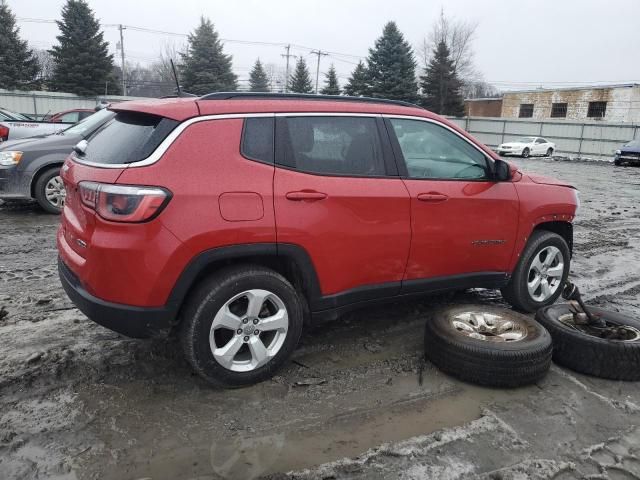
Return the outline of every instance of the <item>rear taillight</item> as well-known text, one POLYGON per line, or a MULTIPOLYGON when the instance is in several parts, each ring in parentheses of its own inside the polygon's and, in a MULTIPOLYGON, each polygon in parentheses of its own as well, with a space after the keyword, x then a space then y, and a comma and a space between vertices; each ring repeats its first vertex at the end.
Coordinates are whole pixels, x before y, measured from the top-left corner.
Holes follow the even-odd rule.
POLYGON ((0 141, 6 141, 8 140, 9 132, 9 128, 5 126, 1 125, 0 126, 0 141))
POLYGON ((138 223, 150 220, 157 216, 171 199, 171 193, 165 189, 158 187, 105 184, 94 182, 83 182, 78 184, 80 199, 84 205, 96 211, 99 216, 109 221, 138 223))

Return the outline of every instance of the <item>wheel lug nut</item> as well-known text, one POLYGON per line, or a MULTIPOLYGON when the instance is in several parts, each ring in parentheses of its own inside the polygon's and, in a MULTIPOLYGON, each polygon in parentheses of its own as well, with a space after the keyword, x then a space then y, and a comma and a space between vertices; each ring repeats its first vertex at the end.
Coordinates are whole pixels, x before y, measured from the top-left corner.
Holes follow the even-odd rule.
POLYGON ((259 330, 255 329, 257 330, 254 330, 254 334, 257 335, 259 335, 260 331, 259 333, 259 330))
POLYGON ((257 318, 253 320, 254 325, 255 324, 258 324, 259 320, 257 318))
POLYGON ((244 339, 245 342, 248 342, 249 340, 249 336, 245 336, 244 339))
POLYGON ((237 332, 237 334, 242 334, 243 330, 242 329, 238 329, 237 332))
POLYGON ((248 323, 248 319, 246 318, 245 317, 242 321, 242 323, 246 324, 248 323))

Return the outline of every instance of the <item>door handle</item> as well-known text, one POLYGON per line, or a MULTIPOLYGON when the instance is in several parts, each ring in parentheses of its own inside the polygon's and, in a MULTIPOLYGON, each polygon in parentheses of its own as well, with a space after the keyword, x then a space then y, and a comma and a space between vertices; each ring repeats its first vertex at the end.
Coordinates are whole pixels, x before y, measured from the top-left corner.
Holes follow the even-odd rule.
POLYGON ((305 190, 301 191, 295 191, 286 193, 285 197, 289 200, 294 201, 316 201, 325 199, 327 196, 327 194, 320 192, 314 191, 305 190))
POLYGON ((447 200, 448 196, 440 193, 434 192, 430 192, 432 193, 424 193, 418 194, 417 198, 419 201, 430 202, 442 202, 447 200))

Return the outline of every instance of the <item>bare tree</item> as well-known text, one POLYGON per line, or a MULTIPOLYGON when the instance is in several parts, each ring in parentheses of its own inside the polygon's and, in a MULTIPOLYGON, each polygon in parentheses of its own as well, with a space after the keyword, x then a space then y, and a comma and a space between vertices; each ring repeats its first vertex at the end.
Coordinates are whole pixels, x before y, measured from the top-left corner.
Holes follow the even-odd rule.
POLYGON ((269 85, 270 91, 275 92, 284 92, 285 80, 285 69, 281 66, 277 65, 274 63, 269 63, 264 65, 265 70, 269 81, 269 85))
POLYGON ((171 64, 171 59, 174 62, 177 73, 179 71, 178 67, 181 57, 180 52, 180 48, 173 43, 166 43, 164 46, 157 61, 152 65, 152 69, 160 81, 164 83, 169 83, 175 86, 176 81, 174 75, 171 64))
POLYGON ((53 73, 54 64, 52 55, 45 49, 33 49, 33 53, 37 60, 39 68, 38 80, 44 84, 46 84, 51 77, 53 73))

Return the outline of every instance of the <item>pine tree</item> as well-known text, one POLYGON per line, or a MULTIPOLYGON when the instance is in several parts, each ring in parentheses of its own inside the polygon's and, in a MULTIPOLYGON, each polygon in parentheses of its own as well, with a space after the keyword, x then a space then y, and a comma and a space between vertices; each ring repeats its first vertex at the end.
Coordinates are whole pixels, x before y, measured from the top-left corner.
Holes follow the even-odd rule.
POLYGON ((288 87, 288 91, 295 93, 313 93, 313 86, 306 63, 304 58, 300 57, 297 62, 294 72, 289 81, 288 87))
POLYGON ((58 43, 50 51, 54 62, 53 73, 50 85, 51 90, 75 93, 79 95, 94 95, 104 92, 106 81, 111 85, 115 84, 112 77, 113 57, 108 50, 108 43, 104 40, 100 25, 86 1, 82 0, 68 0, 62 9, 62 20, 57 22, 61 34, 57 36, 58 43))
POLYGON ((325 84, 320 93, 326 95, 340 95, 341 91, 338 80, 337 74, 333 63, 330 67, 328 73, 324 75, 326 76, 325 84))
POLYGON ((366 96, 370 95, 370 81, 369 74, 365 65, 361 60, 352 73, 350 78, 344 88, 345 95, 354 96, 366 96))
POLYGON ((405 39, 394 22, 388 22, 384 27, 382 36, 375 41, 374 48, 370 49, 367 61, 371 88, 370 93, 371 97, 380 97, 411 102, 417 102, 416 64, 411 46, 405 39))
POLYGON ((36 86, 39 67, 36 59, 33 53, 28 47, 26 41, 21 40, 18 29, 15 24, 15 17, 7 5, 0 1, 0 87, 8 89, 28 89, 36 86))
POLYGON ((425 107, 434 112, 439 114, 460 116, 464 115, 464 108, 463 99, 460 91, 462 84, 456 74, 453 62, 451 58, 449 50, 445 42, 439 42, 429 63, 425 71, 425 75, 420 77, 420 85, 422 90, 423 96, 422 102, 425 107))
POLYGON ((269 80, 261 62, 257 59, 250 73, 249 83, 250 85, 250 91, 255 92, 269 92, 269 80))
POLYGON ((223 45, 211 21, 205 17, 201 17, 201 23, 188 38, 187 53, 181 54, 183 60, 181 80, 185 91, 194 94, 204 94, 219 91, 235 91, 237 87, 237 77, 232 70, 232 57, 223 53, 223 45))

